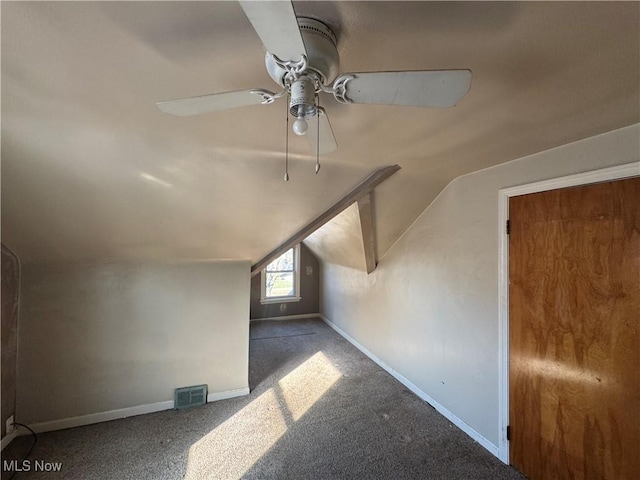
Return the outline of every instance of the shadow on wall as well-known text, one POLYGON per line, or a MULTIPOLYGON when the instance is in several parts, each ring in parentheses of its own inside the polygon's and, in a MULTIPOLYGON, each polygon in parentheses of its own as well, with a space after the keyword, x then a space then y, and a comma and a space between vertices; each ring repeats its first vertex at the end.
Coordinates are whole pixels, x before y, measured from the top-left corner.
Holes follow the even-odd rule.
POLYGON ((268 304, 261 304, 261 274, 256 274, 251 280, 250 319, 260 319, 285 316, 309 314, 315 314, 319 313, 319 261, 304 243, 300 243, 300 292, 301 300, 297 302, 276 303, 268 304))
POLYGON ((1 406, 1 434, 3 438, 6 433, 6 421, 10 416, 15 415, 16 407, 17 344, 18 311, 19 299, 19 261, 17 256, 2 243, 1 248, 1 302, 2 306, 1 317, 1 389, 2 393, 1 406))

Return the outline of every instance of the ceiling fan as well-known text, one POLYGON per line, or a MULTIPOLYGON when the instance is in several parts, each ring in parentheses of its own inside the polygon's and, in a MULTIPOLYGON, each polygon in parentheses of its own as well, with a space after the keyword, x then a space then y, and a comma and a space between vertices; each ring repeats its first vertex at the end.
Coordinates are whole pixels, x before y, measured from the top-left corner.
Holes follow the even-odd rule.
MULTIPOLYGON (((447 70, 351 73, 339 75, 339 59, 336 36, 328 26, 316 19, 297 16, 290 1, 241 1, 240 4, 266 49, 265 63, 268 73, 281 89, 278 93, 263 89, 254 89, 225 92, 158 102, 157 106, 165 113, 180 116, 188 116, 259 104, 269 104, 286 95, 289 100, 289 114, 294 117, 293 132, 298 135, 307 134, 312 151, 316 154, 316 174, 319 169, 319 155, 335 151, 337 144, 326 111, 320 106, 319 93, 331 93, 339 103, 374 104, 431 107, 452 107, 469 91, 472 73, 469 69, 447 70)), ((289 177, 285 171, 285 181, 289 177)))

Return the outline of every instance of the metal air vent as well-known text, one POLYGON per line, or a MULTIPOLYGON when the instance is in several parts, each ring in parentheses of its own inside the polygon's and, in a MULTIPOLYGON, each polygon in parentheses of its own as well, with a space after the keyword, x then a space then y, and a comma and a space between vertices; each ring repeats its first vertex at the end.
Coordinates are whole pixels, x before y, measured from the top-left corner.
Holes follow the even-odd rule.
POLYGON ((198 386, 193 386, 178 388, 175 390, 174 401, 174 409, 182 409, 205 404, 207 396, 207 385, 196 385, 198 386))

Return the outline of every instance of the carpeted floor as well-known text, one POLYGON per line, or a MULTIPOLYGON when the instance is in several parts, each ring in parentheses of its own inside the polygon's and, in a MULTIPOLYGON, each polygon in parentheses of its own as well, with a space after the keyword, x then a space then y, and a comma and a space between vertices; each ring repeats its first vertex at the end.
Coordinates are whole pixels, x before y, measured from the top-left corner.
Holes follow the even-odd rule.
MULTIPOLYGON (((368 479, 525 479, 517 471, 503 464, 319 320, 292 320, 283 322, 263 321, 252 323, 250 349, 250 395, 180 411, 167 411, 99 424, 38 435, 38 441, 30 457, 32 470, 35 461, 62 462, 62 472, 18 473, 14 479, 128 479, 145 480, 176 479, 368 479)), ((3 460, 21 457, 29 449, 31 437, 20 437, 3 451, 3 460)), ((3 471, 2 480, 11 476, 3 471)))

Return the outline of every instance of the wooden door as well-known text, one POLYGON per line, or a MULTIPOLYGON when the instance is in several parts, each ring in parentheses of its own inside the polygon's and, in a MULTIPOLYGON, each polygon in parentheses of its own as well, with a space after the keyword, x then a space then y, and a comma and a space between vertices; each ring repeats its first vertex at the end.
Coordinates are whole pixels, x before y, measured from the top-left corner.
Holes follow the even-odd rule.
POLYGON ((640 478, 640 177, 616 181, 550 191, 511 198, 509 204, 510 229, 509 246, 510 305, 510 461, 532 480, 591 479, 636 480, 640 478))

